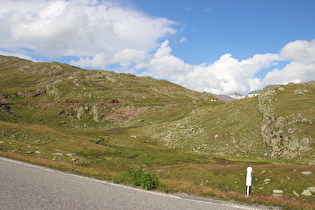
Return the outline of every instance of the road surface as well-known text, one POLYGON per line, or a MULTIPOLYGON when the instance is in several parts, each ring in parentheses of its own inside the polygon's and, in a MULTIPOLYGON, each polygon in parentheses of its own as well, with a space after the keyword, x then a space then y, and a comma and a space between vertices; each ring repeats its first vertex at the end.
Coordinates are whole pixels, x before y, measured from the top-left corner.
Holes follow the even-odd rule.
POLYGON ((180 209, 180 210, 191 209, 195 210, 200 209, 267 209, 262 207, 240 205, 236 203, 219 201, 214 199, 182 197, 175 195, 151 191, 146 191, 122 185, 115 184, 107 181, 103 181, 76 175, 55 170, 22 162, 0 157, 0 210, 28 209, 47 209, 51 210, 56 209, 80 209, 84 210, 89 209, 130 209, 134 210, 141 209, 146 210, 161 209, 165 210, 169 209, 173 210, 180 209))

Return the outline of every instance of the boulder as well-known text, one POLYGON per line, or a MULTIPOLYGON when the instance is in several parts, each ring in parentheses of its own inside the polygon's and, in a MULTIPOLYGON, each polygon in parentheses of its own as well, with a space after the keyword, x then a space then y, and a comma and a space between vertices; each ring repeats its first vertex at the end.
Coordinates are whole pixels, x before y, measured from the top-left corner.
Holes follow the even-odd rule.
POLYGON ((309 187, 306 189, 313 193, 315 193, 315 187, 309 187))
POLYGON ((308 196, 312 196, 312 193, 308 190, 304 190, 301 194, 301 195, 308 196))
POLYGON ((311 175, 313 173, 310 171, 302 171, 302 174, 307 175, 311 175))
POLYGON ((283 192, 283 190, 273 190, 273 193, 276 194, 282 194, 283 192))

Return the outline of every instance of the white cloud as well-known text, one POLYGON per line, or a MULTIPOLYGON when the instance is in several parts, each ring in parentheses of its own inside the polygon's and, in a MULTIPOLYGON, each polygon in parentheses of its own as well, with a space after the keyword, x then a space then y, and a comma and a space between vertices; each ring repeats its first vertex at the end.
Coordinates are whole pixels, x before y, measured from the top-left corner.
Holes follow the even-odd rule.
POLYGON ((241 60, 233 58, 231 54, 222 55, 219 60, 209 64, 191 65, 176 57, 171 54, 172 50, 169 45, 168 40, 161 44, 152 58, 146 63, 141 65, 146 68, 141 75, 148 75, 157 78, 161 78, 170 80, 190 89, 198 91, 205 91, 217 94, 229 94, 235 92, 246 94, 250 91, 260 89, 267 85, 274 84, 285 84, 289 82, 303 82, 315 79, 315 60, 313 52, 314 48, 314 40, 309 42, 297 40, 299 41, 290 43, 283 47, 280 54, 257 54, 247 59, 241 60), (275 68, 267 74, 264 78, 259 78, 254 75, 267 68, 275 68), (278 69, 279 62, 285 58, 289 60, 289 64, 282 69, 278 69))
POLYGON ((287 59, 295 61, 294 62, 306 64, 314 63, 315 61, 315 39, 312 41, 299 40, 292 42, 288 43, 285 47, 283 47, 280 53, 280 54, 283 59, 287 59))
POLYGON ((182 43, 187 42, 187 38, 185 37, 181 37, 183 38, 180 38, 179 42, 182 43))
POLYGON ((126 49, 134 49, 148 51, 156 47, 158 40, 169 34, 173 34, 177 31, 173 28, 174 22, 163 18, 150 17, 142 12, 130 8, 126 8, 109 0, 107 1, 85 0, 58 0, 60 1, 49 0, 45 1, 35 0, 28 1, 24 0, 15 0, 13 4, 11 0, 2 0, 1 4, 0 15, 1 30, 0 35, 1 41, 0 48, 7 50, 22 48, 26 48, 46 56, 56 57, 61 56, 81 56, 83 60, 85 56, 94 56, 102 53, 107 56, 103 58, 111 59, 113 55, 126 49))
POLYGON ((278 58, 278 55, 274 54, 270 54, 256 55, 251 58, 244 60, 240 61, 234 58, 229 54, 225 54, 218 60, 211 64, 205 64, 194 66, 192 71, 180 84, 195 90, 211 92, 217 94, 223 94, 236 92, 245 93, 249 91, 257 88, 260 84, 259 79, 254 77, 255 74, 262 69, 267 67, 271 65, 274 60, 278 58))
MULTIPOLYGON (((178 58, 171 54, 172 50, 169 45, 169 41, 164 41, 154 54, 150 59, 150 55, 142 55, 144 62, 145 63, 139 63, 142 69, 141 76, 150 76, 162 79, 167 79, 193 90, 200 91, 205 91, 220 94, 231 93, 236 92, 245 93, 249 91, 254 90, 261 86, 261 82, 260 79, 254 77, 257 72, 272 65, 274 61, 278 59, 280 55, 274 54, 259 54, 245 60, 240 61, 234 58, 229 54, 225 54, 218 60, 210 64, 191 65, 178 58)), ((120 56, 118 57, 122 58, 125 56, 120 56)))
POLYGON ((91 57, 87 57, 81 58, 77 61, 71 61, 70 63, 71 65, 82 66, 87 66, 95 68, 99 67, 103 67, 107 65, 108 63, 106 61, 107 59, 105 54, 103 53, 97 53, 95 56, 91 57))
POLYGON ((290 82, 294 82, 296 83, 300 82, 304 82, 312 80, 315 80, 315 61, 311 64, 305 64, 297 63, 293 61, 284 68, 279 70, 280 69, 275 69, 272 71, 267 73, 265 77, 262 82, 265 84, 286 84, 290 82))
POLYGON ((126 67, 130 67, 133 64, 145 63, 147 58, 147 54, 142 50, 130 49, 126 49, 122 51, 115 54, 113 58, 113 59, 110 60, 110 64, 113 64, 118 63, 122 66, 126 67))
POLYGON ((281 59, 291 60, 291 62, 282 69, 275 69, 269 72, 265 77, 262 82, 265 84, 285 84, 291 82, 303 82, 311 80, 315 80, 315 39, 311 41, 299 40, 289 43, 281 49, 280 55, 281 59))
POLYGON ((70 64, 72 65, 89 67, 98 68, 103 68, 109 65, 116 64, 118 64, 123 67, 131 68, 135 65, 145 64, 148 56, 145 51, 141 50, 131 49, 125 49, 112 55, 112 58, 103 53, 99 53, 92 57, 82 57, 77 61, 71 61, 70 64))
POLYGON ((168 79, 174 82, 179 82, 184 79, 187 74, 188 73, 192 70, 192 66, 190 64, 186 64, 183 60, 172 55, 171 54, 172 49, 169 46, 169 41, 166 41, 162 43, 160 47, 156 52, 147 65, 147 70, 144 74, 152 77, 168 79))

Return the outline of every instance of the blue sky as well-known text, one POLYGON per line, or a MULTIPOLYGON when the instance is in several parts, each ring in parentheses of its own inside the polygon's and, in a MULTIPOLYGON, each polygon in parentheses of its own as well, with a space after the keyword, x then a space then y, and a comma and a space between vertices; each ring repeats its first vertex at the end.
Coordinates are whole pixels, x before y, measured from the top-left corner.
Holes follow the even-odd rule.
POLYGON ((315 0, 148 0, 22 0, 2 0, 0 11, 0 54, 17 56, 37 61, 57 61, 89 69, 100 69, 132 73, 138 76, 148 76, 171 81, 193 90, 212 92, 218 94, 227 94, 238 92, 245 94, 253 90, 259 89, 271 84, 285 84, 289 82, 303 82, 315 79, 315 0))
POLYGON ((230 53, 239 59, 243 59, 247 58, 251 55, 265 53, 277 53, 285 44, 299 39, 306 40, 311 40, 315 38, 315 11, 315 1, 295 0, 199 0, 195 1, 187 0, 162 0, 158 1, 154 0, 134 0, 133 2, 140 8, 151 15, 165 17, 179 23, 179 27, 183 27, 183 31, 177 35, 187 37, 187 43, 179 46, 176 40, 172 40, 173 54, 192 64, 198 64, 204 62, 213 62, 225 53, 230 53), (192 52, 198 55, 192 56, 192 52))

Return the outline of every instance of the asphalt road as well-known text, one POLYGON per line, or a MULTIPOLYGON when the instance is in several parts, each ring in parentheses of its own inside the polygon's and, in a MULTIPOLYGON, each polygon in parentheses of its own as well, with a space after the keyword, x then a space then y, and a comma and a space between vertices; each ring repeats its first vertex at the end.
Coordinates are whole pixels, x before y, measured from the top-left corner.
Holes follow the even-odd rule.
POLYGON ((187 209, 248 209, 267 209, 267 208, 252 206, 245 206, 234 203, 202 198, 185 197, 181 196, 151 191, 146 191, 122 185, 115 184, 107 181, 102 181, 59 171, 22 162, 0 157, 0 210, 28 209, 83 209, 130 209, 134 210, 141 209, 161 209, 165 210, 169 209, 174 210, 178 209, 182 210, 187 209))

